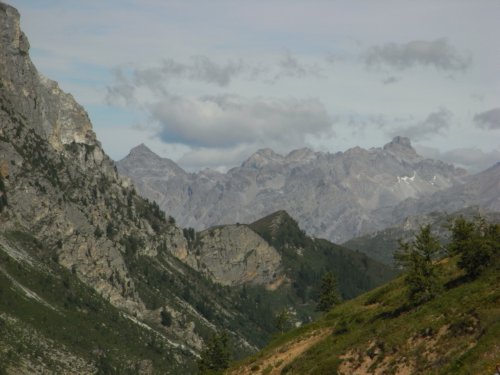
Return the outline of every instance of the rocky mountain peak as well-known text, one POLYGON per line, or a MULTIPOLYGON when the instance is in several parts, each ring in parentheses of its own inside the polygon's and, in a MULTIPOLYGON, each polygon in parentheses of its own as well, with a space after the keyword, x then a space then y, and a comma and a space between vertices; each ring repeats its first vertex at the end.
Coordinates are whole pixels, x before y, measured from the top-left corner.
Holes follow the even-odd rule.
POLYGON ((392 141, 384 145, 383 149, 390 152, 400 156, 413 158, 419 156, 415 150, 412 146, 409 138, 400 136, 397 136, 392 139, 392 141))
POLYGON ((136 146, 130 150, 128 157, 132 157, 137 158, 137 157, 148 158, 153 158, 158 159, 161 157, 155 153, 143 143, 139 144, 141 145, 136 146))
POLYGON ((245 161, 241 164, 243 168, 254 168, 259 169, 266 165, 273 163, 277 163, 282 162, 284 158, 280 155, 276 153, 270 148, 265 148, 259 150, 252 155, 245 161))
MULTIPOLYGON (((120 173, 127 175, 130 170, 135 170, 143 168, 147 166, 154 169, 156 176, 163 176, 166 178, 178 175, 184 175, 187 173, 173 161, 167 158, 163 158, 154 152, 143 143, 131 149, 128 155, 117 164, 118 169, 120 173)), ((135 184, 139 185, 141 184, 137 183, 135 184)))
POLYGON ((25 118, 32 119, 31 126, 36 134, 47 140, 56 150, 61 151, 65 145, 73 143, 83 143, 89 145, 95 145, 97 141, 87 114, 71 95, 63 92, 56 83, 40 75, 32 63, 28 54, 29 48, 29 42, 20 28, 20 15, 16 9, 0 2, 0 59, 1 99, 11 105, 13 113, 22 113, 25 118))
POLYGON ((20 16, 18 10, 4 3, 0 2, 0 18, 3 20, 0 26, 2 29, 2 44, 15 53, 26 55, 28 52, 30 45, 24 33, 20 29, 20 16))
POLYGON ((250 227, 257 232, 266 235, 271 238, 276 237, 281 231, 292 232, 300 232, 301 230, 298 224, 289 214, 286 210, 280 210, 273 213, 250 224, 250 227))
POLYGON ((287 161, 298 162, 305 162, 310 161, 316 158, 316 153, 312 150, 309 148, 305 147, 303 148, 291 151, 287 156, 286 154, 286 159, 287 161))

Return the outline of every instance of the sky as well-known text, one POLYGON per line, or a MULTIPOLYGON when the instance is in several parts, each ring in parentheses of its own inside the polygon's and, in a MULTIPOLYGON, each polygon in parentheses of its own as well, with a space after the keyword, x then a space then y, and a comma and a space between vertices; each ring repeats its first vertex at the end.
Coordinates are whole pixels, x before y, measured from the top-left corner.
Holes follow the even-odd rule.
POLYGON ((397 135, 407 136, 420 154, 465 167, 474 173, 500 160, 500 0, 251 0, 105 0, 5 0, 20 11, 22 28, 30 40, 32 60, 43 75, 55 80, 86 109, 105 151, 115 160, 125 157, 131 148, 143 143, 160 155, 171 159, 190 171, 207 167, 223 170, 238 165, 258 149, 269 148, 283 154, 302 147, 333 153, 357 146, 366 148, 381 147, 397 135))

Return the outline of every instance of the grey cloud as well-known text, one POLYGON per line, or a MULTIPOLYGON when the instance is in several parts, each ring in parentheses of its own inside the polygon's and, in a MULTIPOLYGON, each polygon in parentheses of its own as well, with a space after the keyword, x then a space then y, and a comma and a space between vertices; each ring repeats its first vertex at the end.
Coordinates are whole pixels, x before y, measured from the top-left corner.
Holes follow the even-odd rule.
POLYGON ((388 77, 382 81, 384 85, 387 85, 395 83, 399 81, 400 81, 400 79, 396 77, 392 76, 391 76, 389 77, 388 77))
POLYGON ((285 77, 297 78, 301 78, 313 76, 317 77, 321 75, 321 70, 319 66, 315 65, 311 65, 305 64, 299 61, 296 57, 292 55, 290 51, 286 51, 283 57, 279 60, 278 65, 278 72, 275 77, 275 79, 279 79, 285 77))
POLYGON ((135 97, 135 86, 131 84, 121 68, 115 68, 112 72, 115 81, 113 85, 107 87, 106 100, 108 104, 119 104, 127 106, 134 106, 138 104, 135 97))
POLYGON ((116 103, 124 101, 129 105, 134 98, 136 89, 145 88, 156 94, 167 94, 167 84, 173 79, 184 79, 188 80, 208 83, 223 87, 228 85, 232 79, 248 69, 242 61, 229 61, 224 64, 220 64, 213 61, 207 56, 193 56, 190 63, 182 63, 169 58, 162 61, 161 65, 153 67, 133 69, 128 77, 121 68, 114 69, 114 81, 112 85, 107 87, 107 98, 108 102, 116 103))
POLYGON ((479 113, 474 116, 474 121, 477 127, 485 129, 496 130, 500 129, 500 106, 487 111, 479 113))
POLYGON ((402 44, 390 43, 378 46, 371 47, 364 56, 365 63, 369 66, 388 66, 402 70, 408 68, 418 65, 423 66, 431 66, 446 71, 462 71, 467 69, 471 63, 470 57, 460 53, 445 38, 441 38, 433 41, 429 41, 417 40, 402 44))
POLYGON ((391 135, 393 136, 400 135, 406 136, 412 140, 417 141, 427 139, 433 135, 444 132, 450 127, 452 115, 450 111, 444 108, 443 108, 438 111, 429 114, 425 120, 408 127, 396 129, 391 135))
POLYGON ((459 148, 450 150, 445 152, 441 152, 437 149, 420 146, 416 146, 417 151, 422 155, 427 157, 441 160, 448 163, 451 163, 466 169, 471 173, 477 173, 490 167, 499 161, 500 161, 500 150, 494 150, 487 152, 485 152, 477 148, 459 148))
POLYGON ((227 86, 233 77, 244 70, 244 64, 240 61, 236 62, 230 61, 223 65, 216 64, 206 56, 195 56, 193 59, 193 65, 190 69, 189 74, 190 79, 202 81, 216 84, 220 86, 227 86))
POLYGON ((331 131, 332 122, 322 103, 315 99, 275 99, 259 98, 249 99, 237 96, 224 96, 197 98, 186 98, 170 96, 150 107, 151 117, 160 125, 159 136, 165 143, 180 143, 195 147, 218 148, 228 148, 250 143, 262 143, 277 142, 290 145, 301 144, 307 135, 317 136, 331 131))

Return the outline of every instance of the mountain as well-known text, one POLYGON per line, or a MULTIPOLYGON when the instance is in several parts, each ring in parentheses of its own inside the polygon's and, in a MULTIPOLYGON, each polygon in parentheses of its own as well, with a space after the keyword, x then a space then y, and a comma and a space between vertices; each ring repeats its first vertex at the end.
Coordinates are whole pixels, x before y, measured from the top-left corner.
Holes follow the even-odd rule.
MULTIPOLYGON (((140 373, 194 373, 196 361, 205 341, 216 331, 227 330, 236 357, 254 352, 275 333, 275 313, 285 308, 296 313, 295 322, 299 324, 312 318, 317 279, 326 268, 347 271, 338 275, 341 291, 347 299, 383 282, 394 275, 391 269, 358 253, 307 237, 290 217, 286 216, 291 238, 282 238, 279 243, 262 237, 268 232, 262 224, 256 229, 240 224, 217 227, 198 233, 191 229, 182 229, 155 204, 139 196, 129 180, 119 175, 113 162, 103 151, 84 109, 54 82, 40 75, 30 60, 28 40, 20 29, 20 15, 13 7, 0 2, 0 368, 0 372, 20 374, 45 373, 140 373), (297 267, 301 251, 313 254, 320 262, 303 266, 314 273, 307 279, 297 267)), ((177 175, 184 172, 158 158, 159 177, 167 176, 166 168, 177 175)), ((143 145, 135 150, 136 157, 150 159, 154 157, 143 145)), ((218 174, 206 171, 206 179, 216 179, 218 174)))
POLYGON ((471 206, 451 213, 439 211, 433 211, 429 213, 420 215, 408 216, 396 225, 352 239, 341 245, 344 247, 362 252, 371 258, 388 265, 393 265, 395 251, 399 249, 399 240, 408 241, 413 238, 419 230, 421 226, 430 224, 434 234, 444 243, 449 242, 449 225, 454 219, 460 216, 471 220, 479 216, 485 218, 488 222, 500 223, 500 212, 494 212, 483 209, 481 206, 471 206))
POLYGON ((457 268, 457 259, 447 258, 439 261, 437 273, 444 289, 435 299, 418 306, 408 305, 403 276, 383 286, 335 307, 315 322, 276 337, 267 347, 255 355, 233 365, 226 373, 236 375, 259 374, 337 374, 341 375, 384 374, 451 374, 455 375, 478 374, 494 374, 499 358, 498 336, 500 332, 499 310, 500 292, 498 285, 500 281, 498 252, 496 262, 476 280, 464 279, 463 272, 457 268))
POLYGON ((376 210, 394 206, 409 198, 421 198, 463 182, 466 175, 465 171, 439 161, 426 159, 416 153, 407 138, 396 137, 382 148, 363 149, 358 147, 333 154, 313 151, 307 148, 293 151, 284 157, 269 149, 259 150, 239 166, 224 173, 206 170, 196 173, 188 173, 179 168, 173 161, 159 157, 141 145, 134 149, 122 160, 117 163, 119 172, 133 180, 141 194, 155 201, 183 226, 201 229, 216 225, 238 222, 250 222, 276 211, 285 210, 291 214, 308 233, 337 242, 342 242, 377 229, 381 229, 373 215, 376 210))
POLYGON ((315 311, 322 277, 326 272, 333 272, 338 280, 339 290, 344 299, 350 299, 395 277, 396 273, 393 269, 369 258, 360 252, 352 251, 328 241, 307 236, 294 219, 284 211, 279 211, 250 224, 236 224, 213 227, 201 232, 196 232, 192 229, 183 229, 188 242, 187 250, 174 253, 180 260, 217 284, 232 288, 226 290, 227 295, 239 309, 260 325, 262 334, 249 336, 260 345, 265 343, 276 330, 276 315, 283 311, 288 311, 293 317, 293 324, 299 325, 314 319, 319 314, 315 311))
POLYGON ((382 208, 373 212, 374 215, 379 217, 381 227, 403 220, 406 217, 412 215, 420 215, 436 211, 452 213, 458 210, 474 206, 482 207, 488 211, 493 211, 500 212, 500 161, 486 170, 471 176, 465 177, 464 182, 419 199, 410 198, 403 201, 393 207, 388 207, 382 208))

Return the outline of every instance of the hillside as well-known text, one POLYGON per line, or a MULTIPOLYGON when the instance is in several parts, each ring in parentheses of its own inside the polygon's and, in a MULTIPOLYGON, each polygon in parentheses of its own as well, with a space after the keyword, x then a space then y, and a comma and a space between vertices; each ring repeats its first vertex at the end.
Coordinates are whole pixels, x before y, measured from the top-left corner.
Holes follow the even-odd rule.
POLYGON ((449 238, 448 228, 452 219, 461 216, 471 219, 478 216, 482 216, 491 222, 500 222, 500 212, 492 212, 483 209, 479 206, 472 206, 450 213, 439 211, 434 211, 427 214, 409 216, 396 225, 352 239, 341 245, 347 248, 359 251, 376 260, 384 264, 392 265, 394 260, 394 253, 399 247, 399 240, 409 241, 416 234, 421 226, 428 224, 432 225, 435 235, 439 237, 442 242, 447 242, 449 238))
POLYGON ((394 278, 396 273, 392 268, 371 259, 360 252, 352 251, 323 239, 314 239, 306 235, 293 218, 284 211, 279 211, 248 225, 240 224, 217 226, 198 233, 189 228, 184 230, 188 243, 187 249, 180 253, 174 253, 180 260, 216 284, 225 286, 225 292, 237 309, 243 314, 247 315, 262 331, 256 330, 249 336, 260 345, 265 344, 276 331, 276 317, 285 310, 290 314, 290 325, 308 323, 319 315, 315 310, 322 276, 327 272, 333 272, 338 280, 340 294, 347 300, 394 278))
MULTIPOLYGON (((101 147, 85 110, 55 82, 40 75, 30 59, 28 39, 20 29, 20 14, 12 7, 0 2, 0 191, 0 370, 12 374, 76 371, 80 373, 163 373, 194 373, 196 360, 206 341, 217 331, 226 330, 231 339, 235 358, 253 353, 266 342, 276 330, 275 316, 283 307, 297 312, 296 323, 310 320, 315 296, 310 290, 304 298, 293 284, 295 276, 283 267, 286 257, 248 226, 234 224, 198 233, 191 229, 181 229, 170 214, 139 195, 129 180, 119 175, 114 164, 101 147)), ((336 262, 339 269, 349 268, 352 275, 366 272, 367 277, 347 277, 341 286, 346 296, 354 296, 383 282, 392 276, 391 269, 356 254, 344 258, 324 257, 336 262)), ((305 285, 312 290, 317 287, 313 281, 305 285)))
POLYGON ((338 243, 393 224, 391 212, 381 218, 382 212, 372 216, 373 211, 394 206, 409 198, 419 199, 455 185, 463 183, 466 173, 463 169, 418 155, 407 138, 397 137, 382 147, 367 149, 355 147, 343 152, 332 153, 316 152, 309 149, 295 150, 286 155, 280 155, 269 149, 258 150, 239 166, 223 173, 206 169, 196 173, 188 173, 171 160, 159 157, 144 145, 137 146, 123 159, 117 162, 119 172, 135 182, 139 192, 173 215, 181 225, 199 230, 213 226, 239 222, 251 222, 279 210, 286 210, 309 234, 338 243))
POLYGON ((303 295, 311 293, 316 294, 318 290, 310 290, 313 285, 315 289, 319 287, 321 276, 328 271, 333 272, 338 280, 340 290, 344 298, 352 298, 375 285, 379 285, 393 278, 396 274, 391 268, 384 266, 363 254, 332 243, 326 240, 308 237, 294 219, 285 211, 279 211, 249 225, 254 231, 258 233, 278 250, 283 258, 283 267, 288 278, 292 280, 297 293, 303 295))
POLYGON ((440 284, 444 286, 440 294, 434 299, 417 306, 408 303, 403 277, 399 278, 383 286, 337 306, 315 322, 277 337, 264 350, 240 363, 234 365, 227 373, 234 374, 414 374, 493 374, 500 355, 498 340, 500 333, 500 291, 498 287, 500 280, 500 268, 499 247, 497 238, 494 262, 480 277, 472 281, 463 277, 463 271, 457 269, 457 258, 445 258, 436 265, 440 284))

